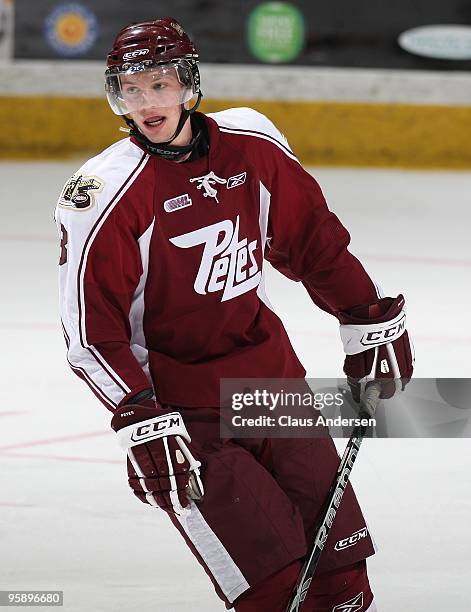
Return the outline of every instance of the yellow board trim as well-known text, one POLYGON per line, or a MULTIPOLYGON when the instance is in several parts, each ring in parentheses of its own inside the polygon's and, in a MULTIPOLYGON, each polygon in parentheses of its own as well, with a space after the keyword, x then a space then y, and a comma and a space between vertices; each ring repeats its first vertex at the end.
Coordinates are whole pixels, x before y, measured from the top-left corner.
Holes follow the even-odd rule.
MULTIPOLYGON (((236 106, 250 106, 267 115, 286 136, 302 163, 312 165, 383 166, 417 168, 471 168, 471 106, 442 106, 389 103, 287 102, 207 99, 202 102, 203 112, 213 112, 236 106)), ((17 159, 61 158, 87 154, 95 154, 126 135, 119 131, 122 121, 112 114, 105 100, 97 98, 32 97, 0 97, 0 159, 17 159)))

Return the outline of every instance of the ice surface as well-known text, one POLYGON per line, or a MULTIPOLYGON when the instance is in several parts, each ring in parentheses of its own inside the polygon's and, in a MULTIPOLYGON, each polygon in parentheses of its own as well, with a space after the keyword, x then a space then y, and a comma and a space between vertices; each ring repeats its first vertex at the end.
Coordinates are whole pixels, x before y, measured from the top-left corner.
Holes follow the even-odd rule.
MULTIPOLYGON (((127 488, 123 458, 109 427, 109 413, 66 367, 64 344, 58 323, 56 276, 59 251, 52 216, 55 200, 64 182, 83 160, 59 163, 1 163, 0 279, 2 285, 0 375, 0 589, 64 589, 65 612, 180 612, 225 610, 205 575, 163 513, 137 502, 127 488)), ((464 172, 424 172, 347 169, 313 169, 332 208, 352 232, 352 248, 388 294, 405 293, 408 306, 408 322, 417 348, 417 376, 469 376, 469 319, 471 250, 469 241, 471 174, 464 172)), ((469 473, 471 446, 468 440, 366 440, 352 476, 380 552, 369 562, 371 579, 380 612, 438 612, 471 608, 471 585, 469 579, 471 492, 469 473)), ((313 306, 303 288, 268 270, 267 293, 286 324, 295 347, 311 376, 340 376, 343 357, 336 321, 313 306)))

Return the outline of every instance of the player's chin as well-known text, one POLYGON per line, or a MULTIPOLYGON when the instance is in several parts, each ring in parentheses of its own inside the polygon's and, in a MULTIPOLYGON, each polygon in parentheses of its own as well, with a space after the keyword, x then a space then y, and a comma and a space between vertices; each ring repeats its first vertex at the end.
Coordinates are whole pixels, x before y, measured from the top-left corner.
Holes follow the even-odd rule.
POLYGON ((166 134, 167 130, 165 131, 160 131, 157 135, 154 130, 146 129, 146 126, 138 126, 141 132, 147 139, 153 143, 157 144, 165 142, 171 137, 171 134, 166 134))

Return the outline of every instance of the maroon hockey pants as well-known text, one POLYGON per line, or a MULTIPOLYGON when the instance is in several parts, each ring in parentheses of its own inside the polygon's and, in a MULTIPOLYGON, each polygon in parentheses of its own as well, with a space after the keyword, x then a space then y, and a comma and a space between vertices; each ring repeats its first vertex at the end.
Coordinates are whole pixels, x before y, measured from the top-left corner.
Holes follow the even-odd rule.
MULTIPOLYGON (((170 515, 171 519, 211 579, 218 594, 229 607, 241 595, 267 578, 303 558, 312 544, 322 507, 338 466, 339 458, 331 437, 307 439, 221 439, 219 433, 219 419, 217 411, 210 409, 180 409, 192 439, 191 447, 202 463, 202 476, 205 489, 204 500, 192 504, 190 515, 180 518, 170 515)), ((375 552, 361 511, 352 488, 349 484, 324 548, 317 573, 321 574, 357 563, 375 552)))
MULTIPOLYGON (((355 564, 329 572, 314 577, 303 605, 303 612, 326 612, 352 610, 359 612, 366 612, 370 608, 373 598, 368 579, 365 559, 355 564)), ((236 612, 285 612, 292 592, 302 566, 301 562, 297 561, 264 580, 241 596, 235 603, 234 607, 236 612)))

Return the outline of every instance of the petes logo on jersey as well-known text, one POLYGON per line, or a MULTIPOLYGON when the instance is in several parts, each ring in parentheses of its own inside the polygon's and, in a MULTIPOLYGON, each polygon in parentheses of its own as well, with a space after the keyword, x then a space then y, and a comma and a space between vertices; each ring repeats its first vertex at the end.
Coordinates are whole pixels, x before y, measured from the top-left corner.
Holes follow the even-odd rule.
POLYGON ((228 219, 214 224, 170 239, 171 243, 180 248, 190 248, 204 243, 204 249, 200 266, 194 284, 194 288, 197 293, 203 295, 214 292, 223 291, 221 301, 226 301, 239 296, 257 287, 261 279, 261 273, 254 255, 257 245, 257 239, 249 242, 247 238, 239 239, 240 219, 238 215, 235 224, 228 219))
POLYGON ((94 195, 102 191, 105 182, 95 176, 88 176, 77 174, 70 179, 64 188, 59 200, 59 206, 63 208, 81 211, 89 209, 93 207, 95 203, 94 195))
POLYGON ((197 189, 200 190, 204 189, 204 194, 203 194, 205 198, 209 197, 215 199, 218 204, 219 202, 217 195, 219 193, 215 187, 216 184, 220 184, 222 185, 226 183, 226 179, 219 177, 212 171, 207 174, 199 177, 195 177, 190 179, 190 183, 198 181, 197 189))
POLYGON ((211 170, 208 174, 198 177, 190 178, 191 183, 198 181, 197 189, 200 190, 205 189, 203 194, 205 198, 214 198, 219 204, 217 184, 221 185, 225 184, 227 189, 231 189, 243 185, 246 180, 247 172, 245 171, 237 174, 226 179, 219 177, 211 170))
POLYGON ((332 612, 360 612, 363 607, 363 592, 361 592, 351 599, 341 604, 337 605, 333 608, 332 612))

